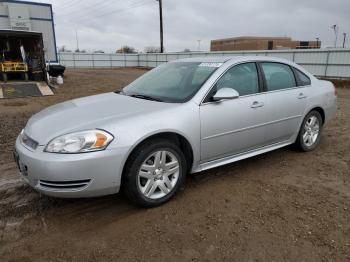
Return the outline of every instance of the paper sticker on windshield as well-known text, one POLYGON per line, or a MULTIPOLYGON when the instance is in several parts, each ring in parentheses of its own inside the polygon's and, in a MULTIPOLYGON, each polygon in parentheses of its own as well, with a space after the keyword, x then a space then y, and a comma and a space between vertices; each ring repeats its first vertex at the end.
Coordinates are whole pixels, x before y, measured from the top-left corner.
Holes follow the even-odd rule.
POLYGON ((202 63, 198 66, 203 67, 216 67, 216 68, 220 67, 223 63, 219 63, 205 62, 206 63, 202 63))

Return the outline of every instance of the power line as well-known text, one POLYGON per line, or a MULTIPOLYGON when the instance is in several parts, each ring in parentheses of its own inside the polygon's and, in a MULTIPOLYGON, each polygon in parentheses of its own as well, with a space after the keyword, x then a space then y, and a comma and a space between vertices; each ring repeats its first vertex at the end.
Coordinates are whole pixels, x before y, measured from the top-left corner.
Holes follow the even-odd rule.
MULTIPOLYGON (((93 20, 101 17, 105 17, 114 14, 127 11, 133 9, 149 4, 154 3, 156 2, 153 0, 141 0, 143 1, 138 1, 132 2, 129 6, 125 8, 121 8, 117 9, 107 12, 94 16, 90 17, 84 17, 85 15, 81 18, 83 19, 79 19, 76 21, 69 22, 65 21, 59 22, 59 24, 66 24, 79 23, 83 22, 87 20, 93 20)), ((77 30, 76 33, 76 38, 78 38, 77 35, 77 30)))
POLYGON ((95 11, 103 10, 105 7, 114 2, 118 2, 120 1, 112 0, 108 0, 104 2, 97 7, 95 2, 93 5, 86 6, 82 8, 79 8, 79 10, 71 10, 67 12, 60 14, 57 15, 60 17, 69 16, 77 12, 81 13, 80 14, 80 16, 78 14, 78 18, 81 17, 82 16, 81 12, 84 11, 92 10, 95 11))
POLYGON ((83 17, 83 19, 79 19, 76 21, 74 22, 79 23, 80 23, 87 20, 93 20, 102 17, 110 16, 109 15, 118 13, 122 12, 136 8, 149 4, 154 2, 154 0, 150 0, 145 2, 144 0, 141 1, 135 2, 128 7, 126 8, 118 9, 104 13, 100 14, 96 16, 88 17, 83 17))
POLYGON ((76 4, 80 4, 81 2, 81 0, 71 0, 67 2, 62 4, 62 5, 55 7, 55 10, 57 10, 69 8, 76 5, 76 4))
MULTIPOLYGON (((87 16, 86 14, 82 14, 79 16, 72 16, 71 22, 66 22, 68 21, 60 22, 60 24, 69 24, 72 22, 75 23, 79 23, 89 20, 95 19, 103 16, 107 16, 111 14, 116 13, 123 11, 124 11, 141 6, 145 4, 144 0, 142 1, 138 0, 138 1, 133 2, 126 8, 121 8, 115 9, 112 11, 104 12, 104 13, 93 16, 87 16)), ((56 17, 61 18, 62 18, 61 14, 56 17)))

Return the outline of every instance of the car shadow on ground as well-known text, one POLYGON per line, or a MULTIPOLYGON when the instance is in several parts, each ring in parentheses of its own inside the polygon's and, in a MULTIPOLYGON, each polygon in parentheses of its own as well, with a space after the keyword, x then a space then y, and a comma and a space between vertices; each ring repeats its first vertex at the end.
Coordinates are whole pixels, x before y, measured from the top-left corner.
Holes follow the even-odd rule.
MULTIPOLYGON (((90 215, 99 214, 99 216, 118 218, 129 215, 136 212, 142 212, 148 209, 138 207, 128 200, 123 192, 116 194, 102 197, 74 199, 56 198, 44 195, 37 192, 23 183, 20 187, 7 196, 6 195, 1 198, 3 209, 1 217, 6 218, 13 218, 43 216, 53 216, 58 212, 62 218, 71 219, 86 214, 90 215), (8 198, 8 203, 3 199, 8 198)), ((246 172, 247 168, 252 168, 256 169, 256 175, 259 176, 259 169, 272 162, 280 161, 282 164, 284 156, 298 153, 294 149, 288 147, 233 163, 194 174, 188 174, 185 183, 180 189, 176 196, 171 201, 177 201, 186 197, 186 191, 195 190, 203 184, 214 182, 225 177, 231 177, 239 182, 248 179, 246 172)), ((249 179, 255 179, 250 176, 249 179)))

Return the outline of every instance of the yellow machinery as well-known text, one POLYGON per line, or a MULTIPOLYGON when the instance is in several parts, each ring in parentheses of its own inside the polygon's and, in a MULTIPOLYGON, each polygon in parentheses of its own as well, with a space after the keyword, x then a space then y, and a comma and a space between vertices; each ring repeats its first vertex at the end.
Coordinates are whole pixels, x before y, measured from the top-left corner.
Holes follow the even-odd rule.
POLYGON ((24 75, 25 80, 28 81, 28 67, 26 63, 21 62, 7 61, 3 61, 5 62, 0 62, 0 69, 4 81, 7 81, 7 73, 23 73, 24 75))

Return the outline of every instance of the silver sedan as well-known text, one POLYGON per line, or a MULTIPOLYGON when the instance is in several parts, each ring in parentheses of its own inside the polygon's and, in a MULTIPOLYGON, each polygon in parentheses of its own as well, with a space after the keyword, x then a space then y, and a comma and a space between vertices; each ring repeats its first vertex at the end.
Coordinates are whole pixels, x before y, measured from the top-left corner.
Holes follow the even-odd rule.
POLYGON ((335 115, 337 98, 335 88, 330 82, 317 79, 298 65, 282 59, 255 56, 251 57, 221 57, 186 59, 169 62, 150 71, 118 92, 107 93, 73 100, 52 106, 32 116, 16 141, 15 157, 22 177, 30 186, 45 194, 57 197, 90 197, 116 193, 122 189, 132 201, 142 206, 156 206, 169 200, 183 183, 187 173, 193 173, 230 163, 293 144, 303 151, 312 151, 320 142, 323 126, 335 115))

